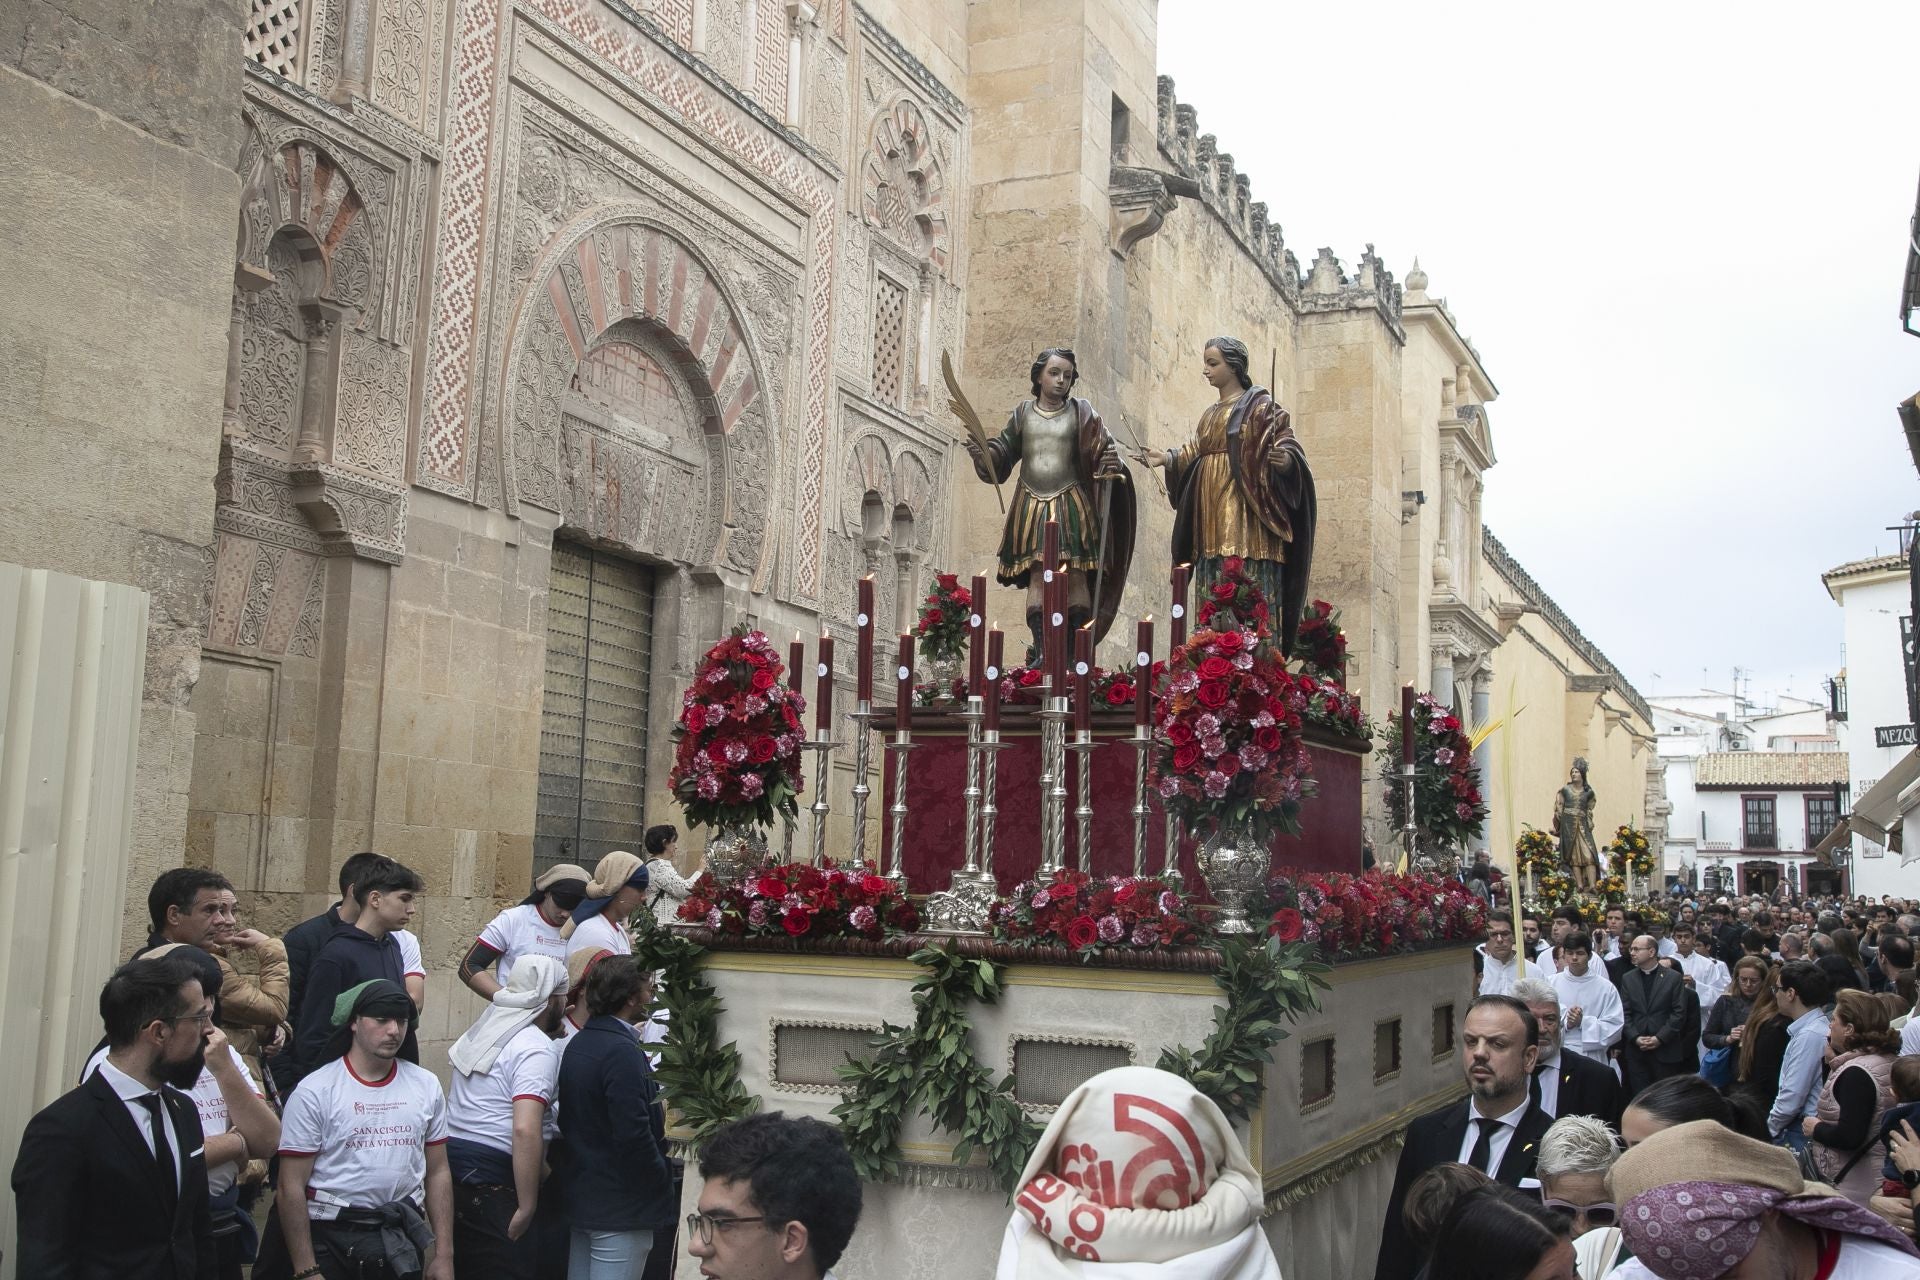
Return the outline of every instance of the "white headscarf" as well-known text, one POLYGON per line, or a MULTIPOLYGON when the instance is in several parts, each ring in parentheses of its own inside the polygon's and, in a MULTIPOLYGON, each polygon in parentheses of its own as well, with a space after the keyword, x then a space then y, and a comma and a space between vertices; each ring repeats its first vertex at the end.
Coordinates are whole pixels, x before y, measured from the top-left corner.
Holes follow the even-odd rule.
POLYGON ((559 960, 549 956, 530 954, 518 958, 507 975, 507 983, 493 995, 490 1005, 454 1045, 448 1056, 453 1067, 464 1074, 489 1074, 501 1050, 512 1037, 534 1021, 551 996, 566 989, 567 967, 559 960))
POLYGON ((1153 1068, 1125 1067, 1098 1074, 1070 1093, 1055 1114, 1025 1168, 1015 1210, 1003 1238, 995 1280, 1280 1280, 1279 1267, 1259 1224, 1265 1200, 1262 1183, 1222 1111, 1183 1079, 1153 1068))

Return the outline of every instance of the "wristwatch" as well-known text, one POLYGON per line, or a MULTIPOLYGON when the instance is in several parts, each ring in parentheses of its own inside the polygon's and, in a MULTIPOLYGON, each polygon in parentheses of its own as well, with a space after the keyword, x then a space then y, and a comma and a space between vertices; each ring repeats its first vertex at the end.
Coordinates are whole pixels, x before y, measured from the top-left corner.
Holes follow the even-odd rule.
POLYGON ((1907 1190, 1911 1193, 1920 1187, 1920 1169, 1914 1170, 1901 1170, 1901 1178, 1907 1190))

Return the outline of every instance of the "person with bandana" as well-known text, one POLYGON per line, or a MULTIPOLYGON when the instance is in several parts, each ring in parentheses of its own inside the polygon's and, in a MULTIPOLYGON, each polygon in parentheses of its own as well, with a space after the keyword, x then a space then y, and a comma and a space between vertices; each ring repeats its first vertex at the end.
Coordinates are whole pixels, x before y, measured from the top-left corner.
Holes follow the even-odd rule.
POLYGON ((277 1213, 270 1222, 253 1280, 454 1280, 453 1195, 446 1146, 449 1137, 446 1099, 434 1074, 401 1058, 402 1046, 413 1036, 417 1017, 414 1004, 397 982, 374 978, 340 993, 334 1003, 326 1061, 304 1078, 287 1103, 282 1125, 277 1213))
POLYGON ((517 905, 499 913, 483 928, 460 965, 459 979, 475 993, 490 1001, 507 982, 515 962, 525 954, 541 954, 565 964, 569 947, 561 932, 586 894, 589 874, 579 866, 563 863, 552 866, 535 879, 532 891, 517 905))
POLYGON ((534 1280, 539 1260, 534 1227, 547 1142, 552 1135, 567 984, 567 966, 550 955, 528 954, 508 970, 507 985, 493 992, 489 1007, 450 1049, 448 1165, 454 1181, 455 1250, 464 1271, 498 1280, 534 1280))
POLYGON ((131 961, 113 973, 100 996, 109 1049, 101 1069, 35 1115, 26 1126, 10 1177, 18 1221, 15 1275, 34 1278, 111 1276, 118 1280, 214 1280, 218 1274, 209 1203, 205 1141, 195 1103, 178 1085, 198 1078, 214 1028, 212 1000, 201 985, 199 968, 181 955, 131 961))
POLYGON ((1610 1274, 1618 1280, 1650 1275, 1673 1280, 1920 1280, 1920 1258, 1911 1242, 1877 1216, 1836 1193, 1831 1186, 1804 1180, 1793 1152, 1739 1135, 1709 1119, 1660 1130, 1624 1153, 1608 1178, 1631 1260, 1610 1274))
POLYGON ((1262 1182, 1220 1107, 1182 1078, 1151 1067, 1121 1067, 1097 1074, 1071 1092, 1058 1108, 1021 1175, 1015 1209, 1003 1235, 995 1280, 1069 1280, 1099 1263, 1101 1274, 1172 1280, 1280 1280, 1279 1266, 1260 1224, 1264 1206, 1262 1182))
POLYGON ((626 922, 645 901, 651 878, 644 863, 632 852, 617 849, 602 857, 587 885, 584 898, 572 909, 571 918, 559 932, 566 942, 568 958, 582 950, 604 950, 616 955, 630 955, 633 949, 626 922))

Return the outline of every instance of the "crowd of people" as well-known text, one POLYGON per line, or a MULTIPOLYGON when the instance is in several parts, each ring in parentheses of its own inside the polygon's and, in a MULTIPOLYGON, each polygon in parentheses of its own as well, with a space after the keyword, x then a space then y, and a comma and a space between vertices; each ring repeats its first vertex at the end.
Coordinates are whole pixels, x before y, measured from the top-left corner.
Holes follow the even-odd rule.
POLYGON ((1459 1037, 1468 1097, 1409 1126, 1381 1232, 1375 1280, 1541 1280, 1734 1277, 1740 1280, 1916 1280, 1915 1205, 1920 1202, 1920 1025, 1914 961, 1920 914, 1904 901, 1719 899, 1705 903, 1676 893, 1642 911, 1615 905, 1591 921, 1576 906, 1522 916, 1519 938, 1510 919, 1495 918, 1475 959, 1477 991, 1459 1037))
POLYGON ((217 871, 189 868, 164 873, 148 893, 151 936, 100 992, 101 1041, 67 1093, 28 1122, 12 1174, 21 1277, 157 1280, 269 1280, 634 1280, 671 1275, 678 1237, 714 1280, 821 1280, 847 1247, 860 1213, 860 1183, 836 1128, 811 1119, 760 1113, 721 1128, 698 1150, 699 1208, 681 1221, 682 1169, 668 1142, 649 1047, 665 1038, 653 975, 634 957, 630 921, 668 917, 687 885, 672 868, 677 832, 663 825, 646 833, 647 858, 611 852, 591 870, 564 864, 542 872, 526 899, 490 920, 460 962, 459 979, 486 1004, 449 1052, 449 1085, 419 1065, 418 1029, 427 975, 411 924, 422 878, 391 857, 356 853, 339 868, 340 901, 276 939, 238 924, 234 887, 217 871))

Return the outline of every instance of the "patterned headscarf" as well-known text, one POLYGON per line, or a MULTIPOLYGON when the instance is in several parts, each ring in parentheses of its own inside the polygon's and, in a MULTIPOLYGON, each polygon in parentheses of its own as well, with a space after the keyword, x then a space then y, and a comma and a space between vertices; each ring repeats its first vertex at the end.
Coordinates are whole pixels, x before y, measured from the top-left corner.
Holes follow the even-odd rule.
POLYGON ((1662 1280, 1716 1280, 1752 1253, 1767 1213, 1777 1213, 1821 1230, 1872 1239, 1914 1253, 1913 1243, 1874 1214, 1839 1195, 1826 1184, 1804 1182, 1793 1153, 1739 1135, 1712 1121, 1702 1120, 1660 1131, 1623 1155, 1608 1177, 1621 1212, 1620 1226, 1633 1255, 1662 1280))

